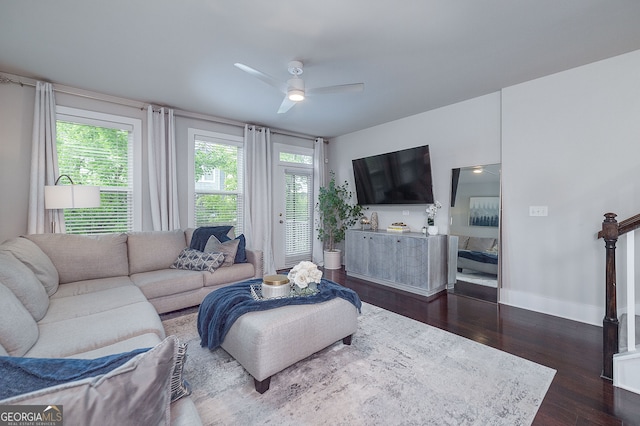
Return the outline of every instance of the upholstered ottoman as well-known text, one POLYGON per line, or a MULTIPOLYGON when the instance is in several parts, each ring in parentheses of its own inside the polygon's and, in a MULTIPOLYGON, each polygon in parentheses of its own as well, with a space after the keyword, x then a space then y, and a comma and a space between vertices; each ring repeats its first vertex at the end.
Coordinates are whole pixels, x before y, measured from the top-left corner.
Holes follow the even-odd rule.
POLYGON ((237 360, 251 375, 254 379, 256 391, 263 393, 269 389, 271 376, 293 364, 340 340, 345 344, 351 344, 351 337, 357 329, 357 309, 352 303, 339 297, 324 302, 304 305, 290 305, 268 310, 251 312, 241 315, 231 327, 222 343, 221 347, 237 360))

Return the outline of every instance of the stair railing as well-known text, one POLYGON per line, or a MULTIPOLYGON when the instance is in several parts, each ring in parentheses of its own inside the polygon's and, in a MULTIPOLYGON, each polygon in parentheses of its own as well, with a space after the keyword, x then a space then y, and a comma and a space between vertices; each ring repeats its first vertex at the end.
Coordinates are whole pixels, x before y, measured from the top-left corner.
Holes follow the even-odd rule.
POLYGON ((635 348, 635 299, 634 268, 635 257, 634 252, 634 230, 640 227, 640 214, 620 222, 616 222, 616 213, 606 213, 602 225, 602 229, 598 234, 598 238, 603 238, 605 242, 606 256, 605 295, 605 315, 603 321, 603 368, 601 377, 613 380, 613 355, 619 352, 619 324, 617 312, 616 277, 616 259, 615 255, 616 245, 619 236, 627 234, 627 335, 628 349, 635 348))

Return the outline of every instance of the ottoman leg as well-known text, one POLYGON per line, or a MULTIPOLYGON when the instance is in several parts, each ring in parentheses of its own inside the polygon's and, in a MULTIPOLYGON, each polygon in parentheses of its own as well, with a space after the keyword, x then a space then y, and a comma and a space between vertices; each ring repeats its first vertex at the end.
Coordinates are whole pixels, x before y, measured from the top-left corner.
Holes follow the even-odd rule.
POLYGON ((270 383, 271 377, 269 377, 261 381, 254 379, 254 382, 256 391, 262 394, 268 390, 270 386, 270 383))
POLYGON ((342 340, 343 344, 347 345, 351 345, 353 335, 351 335, 344 337, 342 340))

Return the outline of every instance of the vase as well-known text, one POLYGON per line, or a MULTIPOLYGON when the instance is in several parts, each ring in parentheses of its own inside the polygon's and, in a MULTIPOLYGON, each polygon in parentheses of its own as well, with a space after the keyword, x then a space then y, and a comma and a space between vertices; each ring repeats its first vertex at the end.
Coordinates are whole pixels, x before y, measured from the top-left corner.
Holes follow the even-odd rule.
POLYGON ((430 225, 427 229, 427 233, 430 235, 437 235, 438 233, 438 227, 434 225, 430 225))
POLYGON ((372 211, 370 220, 371 230, 376 231, 378 230, 378 217, 377 212, 373 212, 372 211))
POLYGON ((331 270, 341 269, 342 265, 341 264, 341 250, 336 249, 332 250, 324 250, 324 268, 331 270))

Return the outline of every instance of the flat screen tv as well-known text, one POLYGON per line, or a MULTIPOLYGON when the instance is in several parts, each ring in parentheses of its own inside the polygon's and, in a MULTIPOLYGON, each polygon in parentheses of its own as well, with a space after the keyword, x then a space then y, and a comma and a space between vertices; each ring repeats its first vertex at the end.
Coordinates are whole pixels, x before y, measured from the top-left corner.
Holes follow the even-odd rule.
POLYGON ((398 151, 352 160, 358 204, 363 205, 388 204, 430 204, 434 202, 432 187, 432 179, 429 146, 425 145, 398 151))

